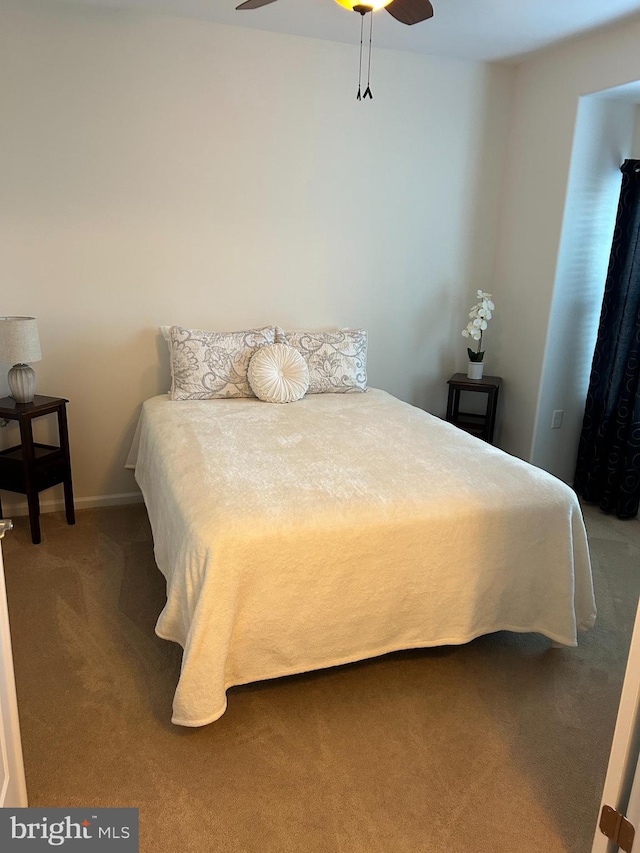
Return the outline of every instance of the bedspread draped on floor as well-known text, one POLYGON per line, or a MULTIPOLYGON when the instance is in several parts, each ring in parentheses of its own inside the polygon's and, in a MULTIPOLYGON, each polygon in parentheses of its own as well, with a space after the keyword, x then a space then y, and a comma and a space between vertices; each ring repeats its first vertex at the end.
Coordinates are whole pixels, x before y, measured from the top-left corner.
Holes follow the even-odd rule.
POLYGON ((251 399, 170 402, 165 394, 143 404, 135 471, 151 520, 157 564, 167 580, 167 602, 157 622, 156 633, 184 647, 181 675, 174 699, 173 723, 195 727, 215 721, 226 710, 226 689, 230 686, 363 659, 399 649, 463 643, 493 630, 536 631, 562 644, 576 645, 578 632, 594 625, 595 608, 586 535, 576 494, 557 479, 384 392, 371 388, 366 394, 310 396, 286 406, 251 399))

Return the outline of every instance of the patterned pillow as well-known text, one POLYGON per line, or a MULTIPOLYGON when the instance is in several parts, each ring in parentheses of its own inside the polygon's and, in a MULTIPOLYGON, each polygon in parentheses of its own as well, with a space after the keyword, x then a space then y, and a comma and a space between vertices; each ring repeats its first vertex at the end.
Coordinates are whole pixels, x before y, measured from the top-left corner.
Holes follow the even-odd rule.
POLYGON ((172 326, 170 330, 171 369, 172 376, 171 400, 205 399, 254 396, 248 381, 247 374, 250 358, 259 347, 275 343, 275 330, 273 326, 252 330, 226 333, 187 329, 180 326, 172 326))
POLYGON ((363 392, 367 390, 367 375, 366 371, 367 351, 367 331, 351 329, 343 329, 333 332, 323 332, 300 330, 285 331, 283 343, 287 343, 303 355, 309 370, 309 394, 328 393, 363 392))
POLYGON ((263 347, 252 356, 248 368, 248 380, 253 391, 258 398, 264 401, 274 403, 286 403, 300 400, 305 394, 309 386, 309 372, 303 356, 294 348, 280 343, 263 347))

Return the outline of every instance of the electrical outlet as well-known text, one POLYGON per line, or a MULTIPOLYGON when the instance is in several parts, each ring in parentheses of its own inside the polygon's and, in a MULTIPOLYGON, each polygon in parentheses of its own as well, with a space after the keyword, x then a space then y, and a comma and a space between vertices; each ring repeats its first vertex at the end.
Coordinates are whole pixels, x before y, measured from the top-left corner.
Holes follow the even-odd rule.
POLYGON ((553 429, 557 429, 561 428, 562 424, 563 416, 563 410, 554 410, 552 418, 551 427, 553 429))

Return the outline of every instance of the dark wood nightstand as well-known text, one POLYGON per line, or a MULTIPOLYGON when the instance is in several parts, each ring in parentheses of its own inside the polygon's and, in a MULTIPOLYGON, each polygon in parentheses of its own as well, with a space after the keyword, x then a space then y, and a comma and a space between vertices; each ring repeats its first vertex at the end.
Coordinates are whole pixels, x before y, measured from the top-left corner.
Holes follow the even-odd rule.
POLYGON ((446 420, 466 431, 481 438, 489 443, 493 443, 498 397, 502 381, 502 377, 486 376, 478 380, 470 379, 464 373, 456 373, 448 381, 449 388, 446 420), (462 391, 479 392, 487 394, 486 409, 484 414, 479 414, 459 412, 460 396, 462 391))
MULTIPOLYGON (((0 419, 19 421, 21 444, 0 451, 0 489, 27 495, 32 542, 37 545, 41 541, 39 492, 60 483, 64 484, 65 509, 68 524, 74 524, 75 520, 66 410, 67 399, 36 395, 32 403, 18 403, 11 397, 0 398, 0 419), (54 413, 58 415, 59 447, 33 442, 32 419, 54 413)), ((0 517, 2 517, 2 507, 0 502, 0 517)))

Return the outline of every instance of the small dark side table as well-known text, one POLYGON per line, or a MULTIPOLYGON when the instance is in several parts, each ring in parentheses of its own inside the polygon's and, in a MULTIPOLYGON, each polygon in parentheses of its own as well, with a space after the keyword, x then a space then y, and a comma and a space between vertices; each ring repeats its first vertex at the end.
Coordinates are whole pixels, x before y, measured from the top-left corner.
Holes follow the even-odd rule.
POLYGON ((503 378, 494 376, 485 376, 479 380, 469 379, 464 373, 456 373, 448 381, 449 388, 446 420, 466 431, 492 444, 493 442, 499 391, 503 378), (487 394, 486 409, 484 414, 479 414, 459 412, 461 391, 478 392, 487 394))
MULTIPOLYGON (((66 409, 67 399, 36 395, 32 403, 18 403, 11 397, 0 398, 0 419, 15 420, 19 423, 21 444, 0 451, 0 489, 27 495, 32 540, 35 545, 41 543, 39 492, 60 483, 64 484, 65 507, 67 523, 73 526, 75 519, 66 409), (54 413, 58 415, 59 447, 33 442, 32 423, 35 418, 54 413)), ((0 517, 2 517, 2 507, 0 502, 0 517)))

